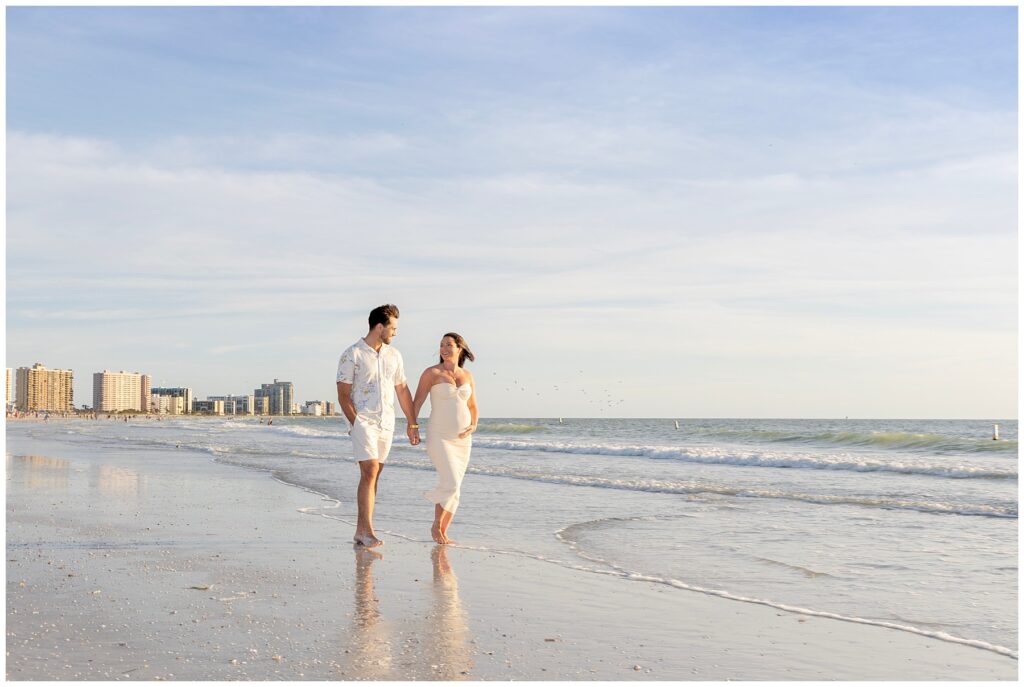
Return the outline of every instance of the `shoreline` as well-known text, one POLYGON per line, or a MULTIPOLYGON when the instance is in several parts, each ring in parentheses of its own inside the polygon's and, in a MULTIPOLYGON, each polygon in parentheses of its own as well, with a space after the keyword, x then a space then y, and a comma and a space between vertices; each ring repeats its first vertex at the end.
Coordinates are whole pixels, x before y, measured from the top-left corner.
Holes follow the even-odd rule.
POLYGON ((258 469, 240 469, 193 451, 84 451, 54 442, 8 437, 7 483, 8 679, 294 679, 595 680, 858 679, 922 680, 1017 679, 1017 661, 992 652, 900 631, 811 616, 674 589, 654 582, 597 575, 529 558, 389 536, 383 549, 368 551, 351 546, 351 526, 337 504, 258 469))
MULTIPOLYGON (((740 419, 755 422, 813 421, 858 422, 874 421, 887 422, 914 421, 970 422, 990 426, 994 423, 1019 423, 1018 418, 987 418, 929 417, 911 418, 895 417, 713 417, 679 416, 653 417, 583 416, 495 416, 480 418, 488 421, 501 420, 620 420, 661 421, 670 423, 676 420, 692 422, 732 420, 740 419)), ((72 412, 65 417, 58 411, 44 411, 19 411, 26 414, 19 417, 9 414, 5 416, 8 421, 37 420, 42 418, 27 417, 31 413, 50 413, 54 420, 89 420, 115 418, 175 419, 276 418, 303 418, 336 419, 346 417, 341 412, 331 415, 315 415, 295 414, 265 415, 229 414, 220 415, 197 413, 180 414, 160 413, 96 413, 101 417, 93 418, 77 411, 72 412)), ((405 417, 399 414, 395 419, 404 421, 405 417)))

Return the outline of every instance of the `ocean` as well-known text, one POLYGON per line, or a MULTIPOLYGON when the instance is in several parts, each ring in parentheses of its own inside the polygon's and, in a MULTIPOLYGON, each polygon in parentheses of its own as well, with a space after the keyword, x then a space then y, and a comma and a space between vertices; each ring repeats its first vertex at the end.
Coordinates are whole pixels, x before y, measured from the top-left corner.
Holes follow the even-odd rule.
MULTIPOLYGON (((783 612, 885 626, 1017 657, 1018 520, 1017 421, 1000 421, 1000 440, 992 440, 992 422, 957 420, 802 420, 680 419, 678 430, 673 419, 566 419, 486 419, 480 421, 459 509, 449 534, 462 546, 536 559, 594 574, 665 585, 675 593, 699 593, 776 607, 783 612)), ((141 448, 176 451, 198 468, 209 460, 267 472, 274 478, 324 497, 309 515, 339 520, 338 536, 324 545, 348 545, 355 516, 354 492, 358 479, 343 418, 275 418, 271 427, 254 418, 166 418, 160 420, 8 422, 8 454, 28 450, 36 441, 69 444, 76 450, 103 452, 141 448)), ((399 433, 381 479, 374 522, 379 536, 427 540, 434 507, 421 494, 433 486, 434 472, 423 446, 413 447, 399 433)))

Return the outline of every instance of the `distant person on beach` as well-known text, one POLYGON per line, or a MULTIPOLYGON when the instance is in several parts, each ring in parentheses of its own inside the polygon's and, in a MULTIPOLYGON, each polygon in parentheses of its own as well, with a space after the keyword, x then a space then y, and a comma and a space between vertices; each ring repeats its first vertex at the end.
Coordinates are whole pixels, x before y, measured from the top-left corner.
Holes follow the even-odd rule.
POLYGON ((396 393, 407 422, 407 434, 411 445, 420 443, 419 428, 413 408, 412 397, 407 385, 402 356, 390 343, 396 334, 399 311, 396 305, 388 304, 372 309, 368 318, 369 332, 341 354, 336 378, 339 404, 351 426, 350 433, 355 458, 360 468, 360 480, 357 493, 358 517, 354 541, 358 546, 375 547, 384 544, 374 533, 372 521, 377 484, 391 446, 395 422, 394 399, 396 393))
POLYGON ((427 368, 420 377, 413 406, 413 417, 418 417, 419 411, 429 395, 431 407, 426 445, 427 452, 437 472, 438 480, 434 489, 425 493, 425 497, 435 505, 435 516, 431 531, 432 538, 439 544, 450 543, 447 532, 459 503, 462 481, 468 465, 472 442, 471 435, 477 429, 478 415, 473 374, 464 368, 465 361, 475 361, 474 355, 463 337, 457 333, 451 332, 444 335, 440 344, 439 364, 427 368))

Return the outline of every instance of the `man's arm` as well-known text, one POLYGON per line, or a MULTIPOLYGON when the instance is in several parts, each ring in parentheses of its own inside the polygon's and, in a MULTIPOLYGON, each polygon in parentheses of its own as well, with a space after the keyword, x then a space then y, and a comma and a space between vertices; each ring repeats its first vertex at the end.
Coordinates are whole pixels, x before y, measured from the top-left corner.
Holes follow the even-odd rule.
POLYGON ((411 394, 407 384, 403 383, 396 385, 395 389, 400 405, 408 423, 407 434, 412 445, 418 445, 420 441, 418 426, 414 427, 411 425, 418 425, 411 394))
POLYGON ((352 384, 337 381, 338 400, 340 407, 351 425, 354 425, 357 413, 353 402, 351 398, 351 394, 352 384))

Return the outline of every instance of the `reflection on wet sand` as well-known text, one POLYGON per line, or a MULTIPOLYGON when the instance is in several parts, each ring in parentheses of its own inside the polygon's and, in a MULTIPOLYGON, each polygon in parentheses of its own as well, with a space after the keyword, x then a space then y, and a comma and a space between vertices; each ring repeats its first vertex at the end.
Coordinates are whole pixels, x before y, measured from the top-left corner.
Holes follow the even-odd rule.
POLYGON ((355 546, 356 577, 355 582, 355 607, 350 637, 352 645, 350 651, 352 657, 351 668, 355 671, 357 679, 382 679, 390 672, 392 657, 390 634, 387 625, 380 612, 378 599, 375 593, 372 566, 375 561, 383 557, 382 553, 360 546, 355 546))
POLYGON ((34 455, 22 456, 15 456, 7 455, 6 461, 8 476, 15 474, 15 468, 20 468, 23 476, 25 486, 31 489, 67 489, 69 481, 70 462, 65 460, 34 455))
POLYGON ((102 493, 113 496, 138 496, 143 490, 143 483, 138 473, 133 470, 116 466, 104 465, 99 465, 92 468, 90 483, 92 487, 99 489, 102 493))
POLYGON ((425 641, 431 666, 437 666, 431 679, 444 680, 468 680, 474 665, 470 645, 467 615, 462 607, 458 592, 458 581, 448 560, 446 546, 438 545, 431 550, 433 566, 433 603, 425 632, 425 641))
POLYGON ((351 628, 348 637, 348 666, 343 679, 411 680, 418 679, 453 681, 473 679, 471 673, 474 667, 467 616, 459 597, 457 579, 448 560, 447 546, 435 546, 431 551, 433 572, 430 605, 423 616, 411 610, 418 604, 406 606, 406 613, 396 623, 387 621, 382 614, 379 599, 374 588, 373 565, 384 557, 376 550, 355 546, 355 604, 351 628), (396 656, 393 641, 397 632, 401 653, 396 656), (408 622, 417 616, 423 619, 422 623, 408 622))

